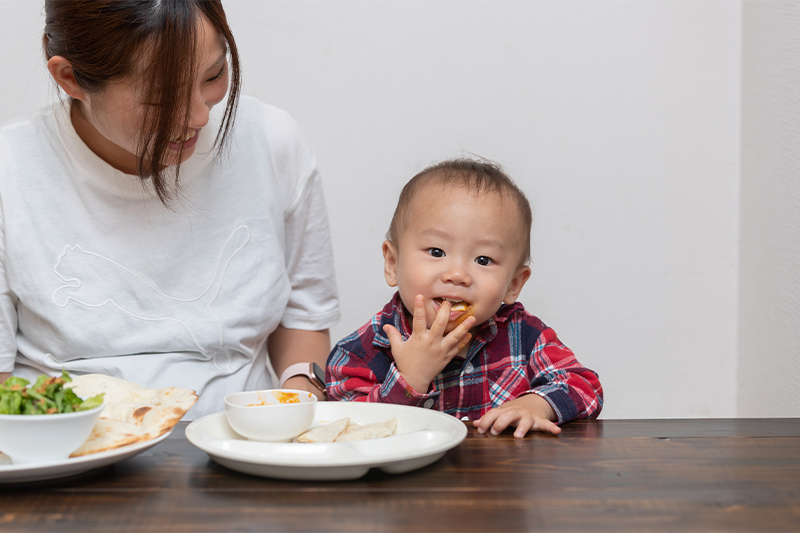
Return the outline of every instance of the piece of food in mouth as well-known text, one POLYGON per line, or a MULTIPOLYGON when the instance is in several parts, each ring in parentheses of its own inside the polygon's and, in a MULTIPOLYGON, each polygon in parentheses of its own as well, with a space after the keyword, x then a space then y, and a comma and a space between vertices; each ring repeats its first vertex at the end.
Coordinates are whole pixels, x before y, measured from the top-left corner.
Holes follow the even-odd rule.
POLYGON ((455 300, 447 298, 434 298, 434 300, 441 306, 445 301, 449 301, 451 304, 451 312, 463 312, 468 310, 470 305, 466 302, 461 300, 455 300))
POLYGON ((384 438, 393 435, 397 427, 398 421, 396 417, 383 422, 362 425, 355 423, 350 423, 345 430, 335 440, 335 442, 341 442, 365 440, 384 438))
POLYGON ((89 374, 74 378, 70 384, 72 389, 79 395, 104 394, 105 406, 89 438, 71 457, 80 456, 116 448, 130 444, 154 439, 172 429, 197 400, 198 396, 193 390, 174 387, 168 387, 157 389, 148 389, 132 382, 98 374, 89 374))
POLYGON ((474 315, 475 310, 470 304, 462 300, 455 300, 447 298, 433 298, 436 303, 441 306, 444 301, 451 301, 451 312, 457 312, 462 313, 450 322, 452 325, 447 327, 455 328, 463 322, 470 316, 474 315))
POLYGON ((297 437, 297 442, 308 443, 332 443, 345 429, 349 423, 350 419, 346 417, 335 421, 331 423, 314 427, 303 433, 297 437))

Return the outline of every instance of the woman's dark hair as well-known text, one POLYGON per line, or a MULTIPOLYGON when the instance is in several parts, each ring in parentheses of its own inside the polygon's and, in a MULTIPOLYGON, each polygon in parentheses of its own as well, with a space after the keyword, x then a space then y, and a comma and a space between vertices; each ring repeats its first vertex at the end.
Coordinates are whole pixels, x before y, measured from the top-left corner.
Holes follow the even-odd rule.
POLYGON ((200 14, 205 16, 226 41, 230 58, 230 86, 226 109, 214 144, 218 151, 226 144, 234 121, 241 83, 241 77, 238 52, 220 0, 45 0, 45 23, 43 46, 47 60, 60 55, 70 62, 76 82, 83 91, 91 94, 101 92, 109 83, 142 74, 144 78, 144 101, 155 104, 146 106, 141 128, 154 134, 141 136, 138 156, 137 173, 142 180, 151 179, 153 190, 165 206, 174 199, 178 189, 180 165, 176 168, 173 183, 166 179, 163 162, 168 149, 168 141, 179 127, 185 128, 189 117, 193 87, 197 72, 197 48, 200 14), (138 73, 142 58, 147 60, 146 72, 138 73))
POLYGON ((443 186, 463 186, 477 194, 493 193, 510 200, 519 213, 519 235, 521 258, 521 264, 530 263, 530 239, 533 217, 529 201, 524 193, 505 172, 499 163, 484 159, 457 158, 440 162, 426 168, 414 176, 402 189, 386 238, 396 246, 399 246, 399 238, 406 225, 411 204, 418 193, 427 186, 433 184, 443 186))

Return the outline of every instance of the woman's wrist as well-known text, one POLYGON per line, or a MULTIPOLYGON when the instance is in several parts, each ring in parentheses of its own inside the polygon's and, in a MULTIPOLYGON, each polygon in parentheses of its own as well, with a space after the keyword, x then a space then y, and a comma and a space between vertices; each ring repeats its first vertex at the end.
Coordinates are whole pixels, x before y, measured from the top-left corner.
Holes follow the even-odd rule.
MULTIPOLYGON (((330 349, 330 338, 328 330, 315 331, 290 329, 280 326, 268 337, 268 351, 272 366, 276 374, 280 378, 288 368, 297 363, 309 364, 315 361, 320 367, 324 368, 330 349)), ((323 400, 324 394, 312 383, 310 379, 302 374, 298 374, 290 376, 284 376, 284 384, 276 383, 276 387, 293 388, 310 391, 323 400)), ((324 375, 321 380, 324 387, 324 375)))
POLYGON ((281 388, 286 389, 304 390, 313 394, 321 401, 325 401, 326 398, 322 391, 312 384, 309 379, 301 375, 297 375, 290 378, 285 381, 281 388))

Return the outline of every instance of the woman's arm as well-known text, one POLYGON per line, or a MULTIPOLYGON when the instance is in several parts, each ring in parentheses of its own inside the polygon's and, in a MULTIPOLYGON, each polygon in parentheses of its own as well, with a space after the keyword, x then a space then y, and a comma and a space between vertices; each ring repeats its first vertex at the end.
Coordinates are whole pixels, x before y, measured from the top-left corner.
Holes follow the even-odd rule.
MULTIPOLYGON (((315 362, 324 368, 330 351, 330 337, 329 330, 314 331, 295 329, 290 329, 280 326, 269 336, 267 346, 272 366, 277 376, 281 375, 283 371, 291 365, 296 363, 315 362)), ((322 393, 306 378, 302 376, 296 376, 287 380, 284 386, 288 388, 304 390, 314 393, 320 400, 324 400, 322 393)))
POLYGON ((10 377, 12 373, 10 372, 0 372, 0 383, 4 382, 4 381, 10 377))

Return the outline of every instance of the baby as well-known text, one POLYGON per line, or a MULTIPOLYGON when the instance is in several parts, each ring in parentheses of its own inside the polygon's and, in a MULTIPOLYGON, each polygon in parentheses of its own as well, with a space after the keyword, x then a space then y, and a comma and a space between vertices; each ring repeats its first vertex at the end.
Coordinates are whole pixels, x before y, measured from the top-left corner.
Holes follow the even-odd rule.
POLYGON ((473 422, 479 433, 498 434, 510 426, 515 426, 514 437, 523 438, 530 429, 560 434, 559 424, 580 418, 596 418, 602 409, 603 393, 597 374, 581 365, 572 353, 542 321, 527 312, 517 298, 529 278, 531 209, 527 198, 497 164, 461 158, 436 164, 415 175, 402 190, 383 248, 385 280, 398 290, 391 301, 368 323, 336 344, 327 361, 326 382, 331 400, 383 402, 433 408, 473 422))

